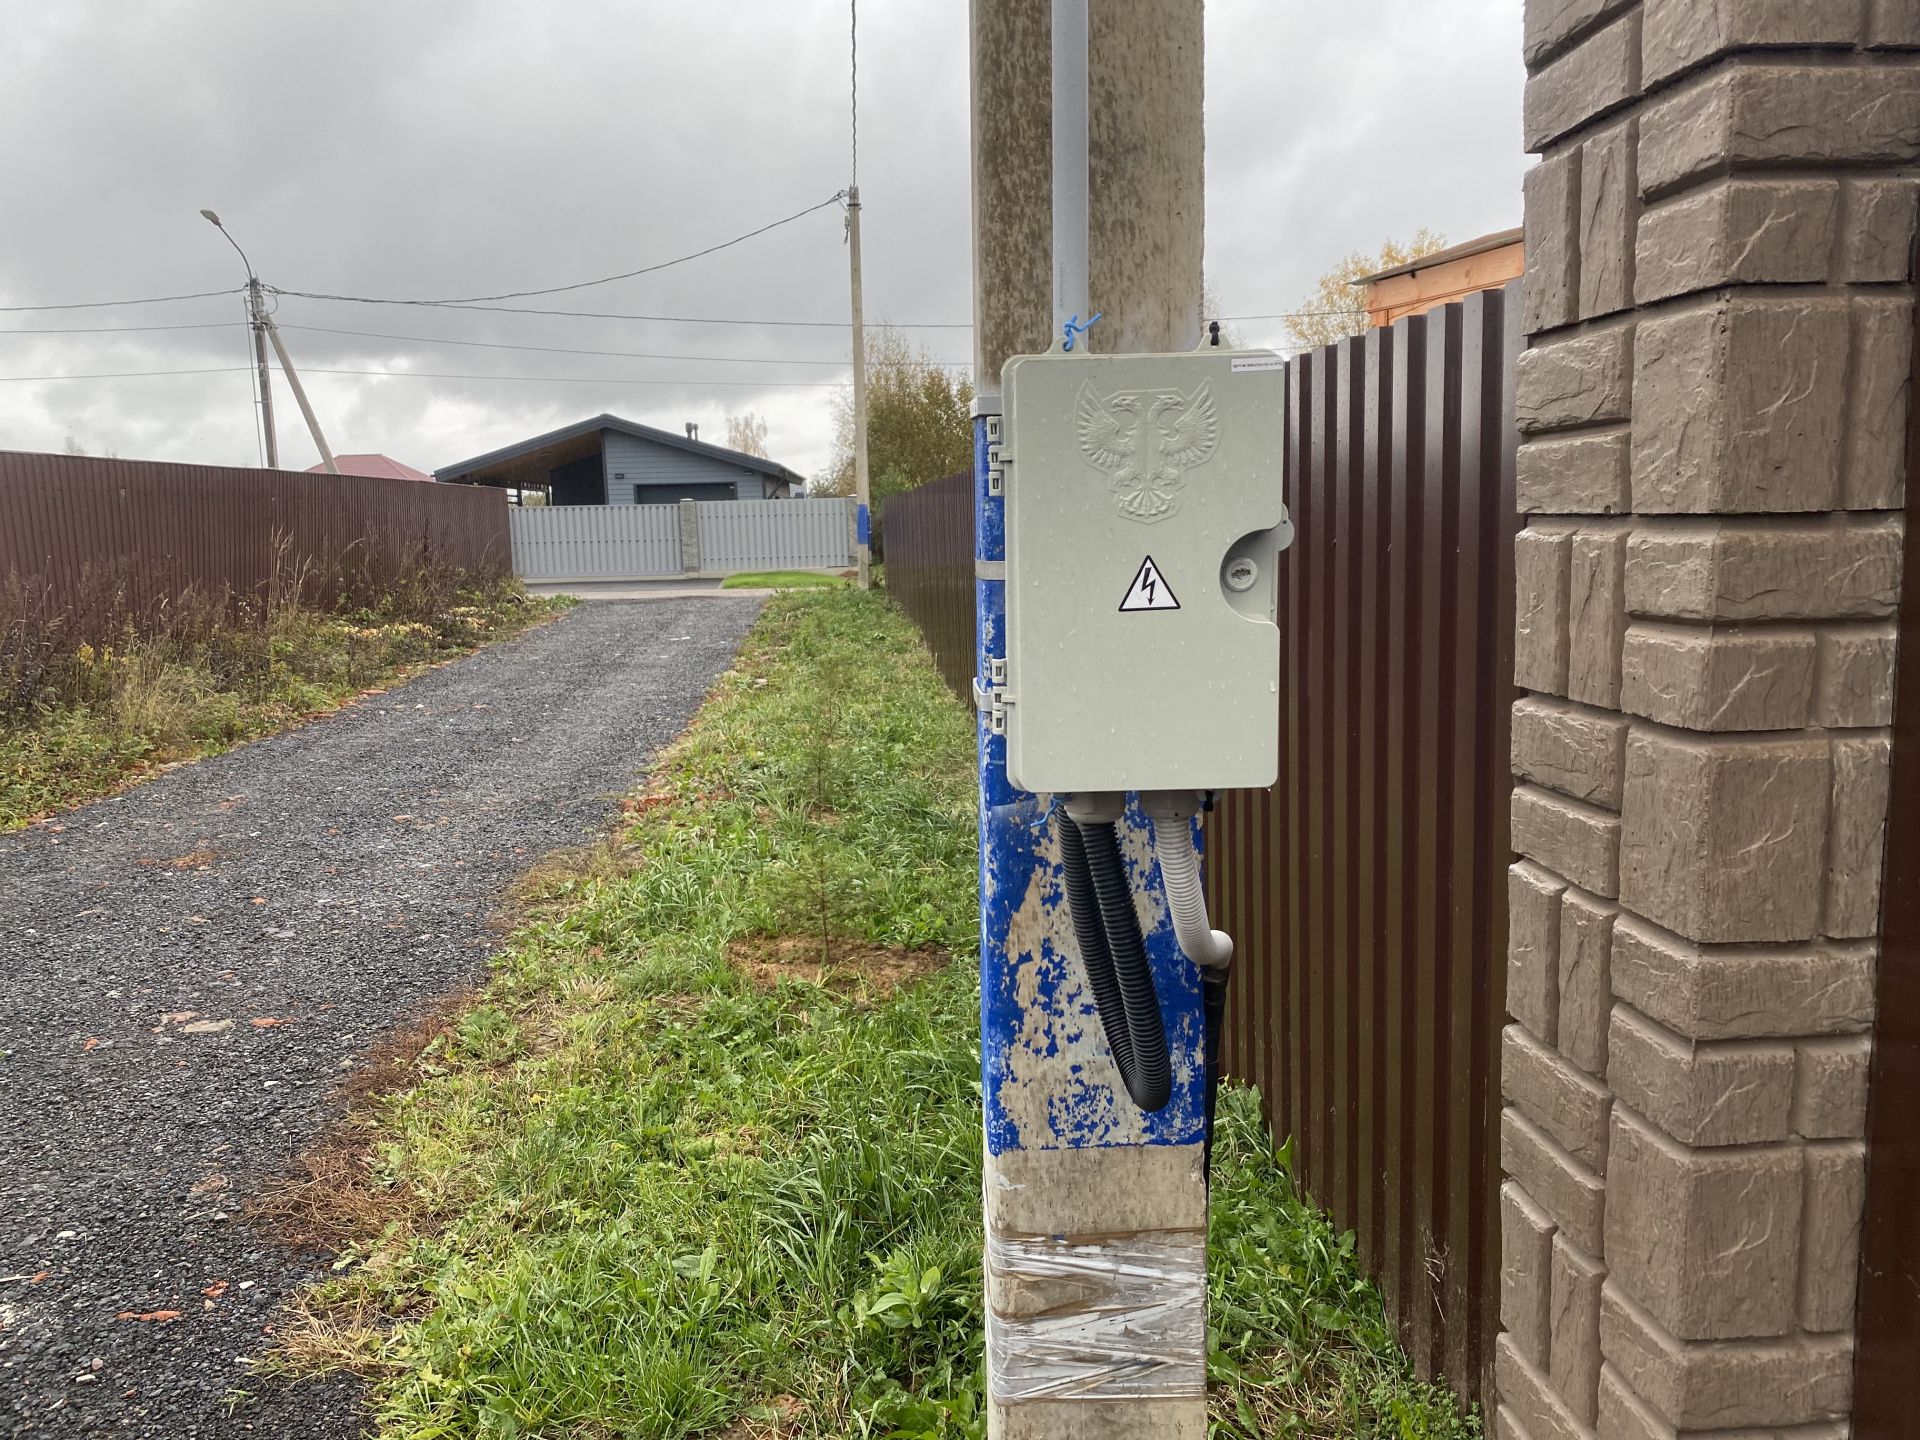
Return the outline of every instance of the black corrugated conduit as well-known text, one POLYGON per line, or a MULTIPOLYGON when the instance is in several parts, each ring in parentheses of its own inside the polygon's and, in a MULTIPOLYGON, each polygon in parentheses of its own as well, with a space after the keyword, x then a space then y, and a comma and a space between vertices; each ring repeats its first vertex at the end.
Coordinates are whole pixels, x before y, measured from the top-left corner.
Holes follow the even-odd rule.
POLYGON ((1127 1093, 1143 1111, 1157 1111, 1169 1102, 1172 1086, 1171 1065, 1159 1001, 1124 866, 1114 822, 1077 822, 1063 808, 1057 812, 1065 888, 1071 916, 1106 1037, 1127 1093))

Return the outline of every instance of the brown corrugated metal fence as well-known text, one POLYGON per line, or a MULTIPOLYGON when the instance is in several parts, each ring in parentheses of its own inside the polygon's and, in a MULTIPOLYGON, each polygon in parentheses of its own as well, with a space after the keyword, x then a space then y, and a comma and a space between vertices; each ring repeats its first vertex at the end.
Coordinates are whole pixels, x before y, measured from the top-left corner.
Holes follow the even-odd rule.
POLYGON ((1281 559, 1281 778, 1273 791, 1228 794, 1210 822, 1209 884, 1217 923, 1236 936, 1242 957, 1229 996, 1227 1067, 1262 1087, 1274 1134, 1293 1136, 1303 1184, 1356 1241, 1417 1368, 1477 1396, 1497 1327, 1497 1039, 1504 1017, 1509 711, 1512 701, 1514 462, 1511 371, 1519 347, 1517 292, 1489 292, 1296 359, 1289 368, 1289 501, 1297 539, 1281 559))
POLYGON ((974 529, 973 475, 963 472, 886 499, 882 504, 885 529, 885 586, 888 593, 913 618, 924 635, 945 680, 962 699, 969 699, 975 670, 974 529))
MULTIPOLYGON (((1275 1136, 1293 1136, 1302 1182, 1341 1227, 1350 1227, 1415 1365, 1477 1398, 1497 1327, 1498 1038, 1503 1022, 1513 605, 1514 459, 1511 378, 1520 343, 1517 287, 1510 286, 1294 359, 1288 368, 1287 496, 1297 536, 1281 562, 1281 779, 1272 791, 1227 794, 1208 824, 1210 903, 1240 949, 1229 998, 1227 1067, 1261 1086, 1275 1136)), ((963 696, 974 669, 970 482, 889 502, 887 578, 963 696)))
MULTIPOLYGON (((1920 1216, 1920 1030, 1920 526, 1911 510, 1906 523, 1883 895, 1882 933, 1867 1128, 1868 1163, 1861 1245, 1853 1434, 1860 1440, 1893 1440, 1914 1434, 1920 1410, 1920 1216)), ((1920 495, 1920 404, 1910 405, 1906 493, 1910 507, 1920 495)), ((1920 326, 1916 326, 1912 374, 1920 377, 1920 326)), ((1914 273, 1920 273, 1920 248, 1914 251, 1914 273)))
POLYGON ((56 606, 103 573, 146 595, 170 595, 187 588, 252 595, 273 580, 276 566, 328 565, 358 544, 384 560, 428 558, 463 569, 502 574, 511 564, 505 497, 501 490, 376 478, 0 451, 0 584, 12 575, 46 590, 56 606))

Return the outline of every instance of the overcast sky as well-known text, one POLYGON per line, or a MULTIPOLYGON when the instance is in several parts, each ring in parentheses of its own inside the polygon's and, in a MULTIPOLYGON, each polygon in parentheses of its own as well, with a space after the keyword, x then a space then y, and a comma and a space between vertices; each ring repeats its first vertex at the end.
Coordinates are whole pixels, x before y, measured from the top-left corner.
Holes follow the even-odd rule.
MULTIPOLYGON (((244 282, 242 262, 197 212, 215 208, 268 283, 289 290, 433 300, 566 285, 685 254, 828 199, 847 179, 848 32, 846 0, 567 0, 167 0, 0 0, 0 306, 50 305, 218 290, 244 282)), ((773 457, 811 475, 828 463, 832 387, 845 383, 847 270, 839 209, 830 206, 758 239, 660 274, 512 305, 670 316, 827 322, 836 329, 549 317, 279 297, 276 316, 335 450, 384 453, 429 470, 601 411, 722 439, 728 412, 765 416, 773 457), (642 358, 491 348, 499 344, 706 358, 642 358)), ((1520 220, 1520 0, 1209 0, 1207 11, 1208 269, 1224 310, 1235 317, 1296 309, 1330 262, 1428 225, 1457 242, 1520 220)), ((861 7, 861 169, 869 319, 901 323, 940 360, 968 359, 970 314, 966 0, 867 0, 861 7)), ((257 463, 241 297, 230 294, 169 304, 0 313, 0 330, 143 326, 204 327, 0 337, 0 377, 211 369, 208 374, 0 382, 0 449, 59 450, 66 441, 132 458, 257 463)), ((283 465, 302 468, 318 459, 284 384, 276 390, 283 465)), ((1286 344, 1283 321, 1241 323, 1253 343, 1286 344)))

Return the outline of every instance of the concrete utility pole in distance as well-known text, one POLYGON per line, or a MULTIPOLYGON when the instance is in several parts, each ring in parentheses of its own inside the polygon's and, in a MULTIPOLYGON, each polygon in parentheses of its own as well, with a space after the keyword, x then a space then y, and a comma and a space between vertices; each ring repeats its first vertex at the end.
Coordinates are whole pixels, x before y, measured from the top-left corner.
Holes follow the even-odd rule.
POLYGON ((277 329, 264 314, 262 321, 327 472, 339 474, 334 456, 323 434, 277 329))
POLYGON ((218 214, 208 207, 199 211, 223 236, 242 258, 248 277, 247 294, 259 390, 260 422, 264 438, 265 463, 268 468, 278 468, 277 438, 273 417, 270 374, 266 353, 266 312, 261 285, 245 252, 226 229, 218 214))
MULTIPOLYGON (((1199 1440, 1206 1435, 1204 1296, 1205 1180, 1198 1128, 1100 1100, 1098 1074, 1070 1037, 1099 1029, 1087 1016, 1046 1013, 1080 988, 1060 983, 1053 999, 1024 1002, 1052 957, 1079 953, 1067 907, 1048 901, 1053 850, 1045 798, 1012 789, 1005 771, 1005 739, 981 720, 983 1083, 988 1113, 985 1200, 989 1326, 988 1434, 995 1440, 1199 1440), (1150 1306, 1137 1277, 1165 1270, 1167 1307, 1150 1306)), ((1087 341, 1095 353, 1184 350, 1198 344, 1203 231, 1202 0, 1091 0, 1086 22, 1087 66, 1085 260, 1068 265, 1085 279, 1088 310, 1105 315, 1087 341)), ((990 694, 1005 656, 1004 522, 996 475, 1002 366, 1009 356, 1046 350, 1055 337, 1051 10, 1038 0, 971 0, 971 46, 975 300, 978 685, 990 694)), ((1133 828, 1123 842, 1136 864, 1152 857, 1146 830, 1133 828)), ((1021 473, 1016 462, 999 468, 1007 488, 1047 479, 1021 473)))
POLYGON ((260 401, 260 422, 264 438, 265 464, 268 469, 278 468, 277 435, 274 422, 270 372, 266 354, 266 315, 260 282, 250 275, 248 291, 260 401))
POLYGON ((866 356, 864 331, 859 191, 856 185, 849 188, 847 202, 847 235, 851 272, 851 335, 854 418, 854 485, 860 528, 856 544, 859 589, 871 588, 871 526, 869 461, 868 456, 866 356))

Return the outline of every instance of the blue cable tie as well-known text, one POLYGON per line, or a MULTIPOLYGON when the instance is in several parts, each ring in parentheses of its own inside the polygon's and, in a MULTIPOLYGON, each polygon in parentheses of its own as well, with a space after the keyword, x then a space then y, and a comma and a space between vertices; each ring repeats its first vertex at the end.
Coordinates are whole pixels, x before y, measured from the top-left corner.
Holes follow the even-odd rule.
POLYGON ((1062 324, 1064 337, 1063 350, 1070 352, 1075 348, 1076 336, 1085 334, 1103 317, 1103 311, 1095 314, 1083 325, 1079 324, 1077 313, 1062 324))

